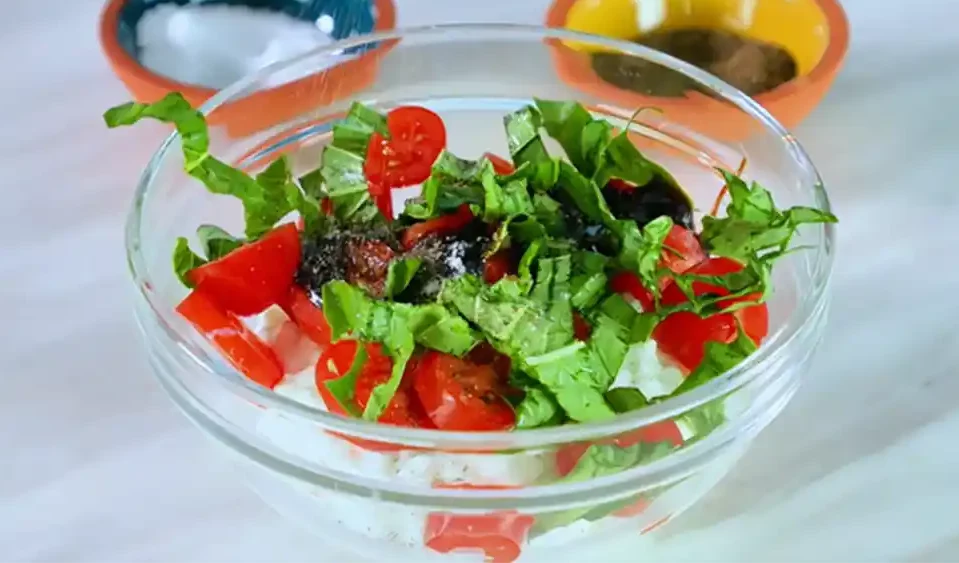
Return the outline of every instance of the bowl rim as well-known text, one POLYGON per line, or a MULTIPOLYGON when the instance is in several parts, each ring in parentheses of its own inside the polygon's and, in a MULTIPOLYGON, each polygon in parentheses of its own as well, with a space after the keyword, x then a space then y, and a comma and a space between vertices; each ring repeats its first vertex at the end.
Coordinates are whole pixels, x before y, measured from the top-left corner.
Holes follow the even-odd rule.
MULTIPOLYGON (((120 44, 118 36, 119 18, 121 12, 129 0, 108 0, 101 9, 98 34, 101 47, 106 57, 113 67, 116 75, 121 79, 125 75, 168 91, 179 91, 189 98, 208 100, 220 90, 200 85, 180 82, 161 74, 156 73, 146 67, 120 44)), ((396 7, 393 0, 374 0, 374 5, 377 11, 373 29, 374 33, 395 29, 396 17, 396 7)), ((291 87, 304 80, 308 80, 310 75, 290 82, 264 89, 263 93, 291 87)), ((390 47, 390 44, 382 44, 365 54, 372 55, 390 47)), ((333 40, 330 45, 339 43, 333 40)))
MULTIPOLYGON (((849 30, 848 17, 838 0, 811 0, 822 10, 827 22, 829 36, 825 50, 821 58, 809 72, 798 76, 770 90, 757 94, 751 97, 762 104, 772 104, 790 97, 814 83, 826 80, 839 69, 848 49, 849 41, 849 30)), ((545 27, 565 29, 566 18, 573 5, 584 0, 554 0, 548 8, 544 22, 545 27)), ((581 58, 587 55, 562 44, 556 44, 554 66, 567 66, 577 64, 581 58)), ((631 93, 641 97, 641 94, 617 87, 603 80, 590 68, 589 72, 595 77, 598 85, 593 94, 602 96, 607 90, 614 91, 619 95, 631 93)), ((685 98, 669 99, 672 105, 682 105, 691 101, 685 98)), ((570 84, 575 88, 581 89, 577 84, 570 84)), ((653 96, 643 96, 648 98, 661 99, 653 96)), ((566 75, 560 71, 561 77, 566 75)))
MULTIPOLYGON (((516 432, 457 432, 397 427, 334 415, 279 395, 254 383, 230 370, 225 373, 202 359, 206 354, 175 326, 174 304, 165 302, 152 291, 148 276, 149 268, 140 249, 141 212, 150 187, 178 137, 174 131, 161 145, 151 158, 138 183, 126 224, 126 244, 128 264, 137 290, 137 298, 143 300, 160 328, 168 334, 178 350, 186 355, 190 364, 217 378, 230 392, 256 403, 309 421, 334 432, 395 444, 451 451, 492 452, 510 449, 537 448, 616 435, 643 427, 683 413, 727 394, 773 370, 764 369, 777 363, 810 325, 807 321, 825 307, 832 270, 835 240, 833 224, 811 225, 820 232, 811 263, 811 287, 800 293, 796 309, 777 332, 770 336, 756 352, 727 373, 693 390, 649 407, 602 421, 516 432)), ((220 91, 200 108, 205 115, 222 106, 271 73, 333 51, 379 41, 416 37, 496 33, 498 38, 586 41, 625 51, 675 69, 708 87, 760 123, 766 131, 776 135, 787 144, 791 155, 814 180, 808 190, 819 209, 830 210, 829 199, 818 173, 798 141, 755 101, 709 74, 670 56, 632 43, 567 30, 531 25, 505 24, 448 24, 391 30, 356 38, 350 38, 269 66, 220 91)), ((681 453, 693 456, 717 448, 730 438, 731 428, 721 429, 682 449, 681 453)))

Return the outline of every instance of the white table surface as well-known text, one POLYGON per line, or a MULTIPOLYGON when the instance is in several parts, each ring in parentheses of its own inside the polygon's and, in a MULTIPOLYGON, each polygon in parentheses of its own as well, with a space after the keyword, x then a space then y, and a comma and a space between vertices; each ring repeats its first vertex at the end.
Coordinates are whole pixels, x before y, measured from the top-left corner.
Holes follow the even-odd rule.
MULTIPOLYGON (((841 221, 834 304, 825 344, 801 392, 725 480, 707 498, 680 518, 644 561, 959 561, 959 271, 959 228, 947 226, 959 216, 959 36, 955 35, 959 5, 953 0, 849 0, 852 42, 846 65, 826 100, 796 132, 822 171, 841 221)), ((131 317, 121 230, 136 176, 161 138, 161 130, 147 127, 111 134, 102 127, 101 110, 128 97, 105 63, 96 40, 98 0, 4 1, 0 19, 1 112, 0 123, 0 310, 7 311, 0 351, 0 561, 343 561, 313 539, 286 524, 252 494, 168 401, 149 374, 131 317)), ((462 20, 540 21, 545 0, 467 2, 434 0, 399 0, 401 24, 462 20)))

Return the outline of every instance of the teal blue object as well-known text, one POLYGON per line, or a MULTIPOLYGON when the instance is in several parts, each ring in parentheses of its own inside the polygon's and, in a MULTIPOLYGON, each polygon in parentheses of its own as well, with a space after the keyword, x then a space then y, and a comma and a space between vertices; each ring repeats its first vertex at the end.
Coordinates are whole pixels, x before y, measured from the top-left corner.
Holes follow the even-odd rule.
MULTIPOLYGON (((120 11, 118 30, 118 42, 133 57, 139 59, 137 35, 137 24, 145 12, 160 4, 190 5, 195 4, 222 4, 244 6, 281 12, 305 21, 314 22, 324 14, 333 17, 334 27, 331 36, 335 39, 341 39, 351 36, 371 33, 375 26, 372 0, 192 0, 129 0, 120 11)), ((365 45, 363 50, 374 49, 375 45, 365 45)))

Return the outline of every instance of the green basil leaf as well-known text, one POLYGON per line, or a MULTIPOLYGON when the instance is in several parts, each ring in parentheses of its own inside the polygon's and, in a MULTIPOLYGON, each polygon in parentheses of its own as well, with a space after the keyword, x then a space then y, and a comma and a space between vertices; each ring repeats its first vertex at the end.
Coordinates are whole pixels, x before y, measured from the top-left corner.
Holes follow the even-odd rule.
POLYGON ((563 412, 556 400, 546 389, 537 386, 527 388, 523 399, 516 408, 516 429, 527 429, 546 426, 554 426, 562 423, 563 417, 563 412))
POLYGON ((211 193, 235 196, 241 200, 247 222, 246 235, 248 239, 254 239, 271 229, 277 221, 293 210, 283 189, 272 183, 260 183, 242 171, 228 165, 209 154, 209 136, 206 122, 202 113, 192 107, 181 94, 174 92, 154 103, 143 103, 131 102, 109 109, 103 116, 108 127, 112 128, 134 124, 144 118, 149 118, 174 125, 181 137, 185 171, 202 182, 211 193))
POLYGON ((607 401, 617 413, 623 413, 649 406, 649 402, 645 397, 638 389, 630 387, 623 387, 621 388, 614 388, 607 391, 605 397, 607 401))
POLYGON ((399 258, 391 261, 388 266, 387 276, 385 284, 385 296, 392 299, 399 295, 407 288, 422 264, 422 259, 418 258, 399 258))
MULTIPOLYGON (((371 136, 375 131, 388 138, 388 132, 385 116, 359 103, 354 103, 343 120, 334 126, 331 144, 324 146, 320 174, 325 184, 325 193, 329 198, 332 205, 334 217, 346 224, 357 226, 368 226, 382 221, 383 218, 370 195, 363 168, 366 154, 371 136)), ((315 199, 319 199, 311 183, 309 191, 304 188, 307 194, 315 199)))
POLYGON ((194 285, 189 279, 187 275, 189 271, 206 263, 206 260, 197 255, 190 249, 188 241, 185 237, 178 237, 173 252, 173 264, 174 272, 178 279, 187 287, 192 289, 194 285))
POLYGON ((535 99, 534 102, 540 116, 541 123, 551 137, 558 141, 572 164, 586 175, 591 176, 593 171, 588 160, 582 152, 583 143, 582 139, 584 130, 593 119, 592 115, 580 104, 575 102, 535 99))
MULTIPOLYGON (((357 350, 350 368, 347 373, 336 379, 324 382, 324 384, 331 394, 345 411, 355 417, 359 417, 362 415, 356 406, 355 401, 355 391, 358 378, 368 358, 368 354, 365 346, 361 344, 357 346, 357 350)), ((331 364, 330 371, 335 373, 335 366, 332 365, 332 360, 328 360, 331 364)))
POLYGON ((197 235, 204 253, 208 261, 214 261, 228 254, 243 244, 243 241, 234 237, 220 227, 213 225, 204 224, 197 227, 197 235))

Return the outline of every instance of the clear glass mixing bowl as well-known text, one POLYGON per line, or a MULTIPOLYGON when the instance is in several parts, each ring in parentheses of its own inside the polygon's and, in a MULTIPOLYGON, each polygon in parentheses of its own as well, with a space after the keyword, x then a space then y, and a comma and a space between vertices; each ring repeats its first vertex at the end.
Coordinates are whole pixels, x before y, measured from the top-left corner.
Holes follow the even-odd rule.
MULTIPOLYGON (((334 416, 256 386, 228 367, 173 309, 186 292, 174 276, 169 260, 176 236, 189 234, 203 222, 243 231, 239 202, 209 193, 184 173, 178 139, 174 134, 158 150, 139 182, 127 230, 128 257, 136 289, 136 313, 154 371, 173 400, 202 431, 235 455, 254 489, 282 514, 334 544, 369 560, 510 559, 554 561, 588 556, 599 542, 639 535, 676 516, 704 495, 730 468, 761 429, 779 413, 796 390, 823 332, 834 241, 832 226, 812 226, 801 231, 800 242, 809 248, 784 258, 775 268, 770 335, 757 353, 734 370, 686 394, 609 421, 510 433, 452 433, 384 426, 334 416), (624 470, 615 438, 665 419, 675 419, 686 435, 686 443, 655 459, 643 458, 624 470), (594 466, 573 479, 562 479, 556 470, 557 456, 593 443, 594 466), (393 444, 394 451, 367 452, 341 439, 343 435, 393 444), (444 553, 443 533, 460 534, 459 544, 475 544, 476 551, 444 553), (472 488, 441 488, 437 481, 466 480, 472 488), (719 415, 726 421, 709 433, 696 431, 719 415)), ((497 25, 458 25, 395 31, 343 42, 267 69, 219 93, 204 109, 214 115, 221 104, 246 97, 285 70, 344 64, 343 49, 389 40, 391 49, 379 50, 381 74, 373 85, 354 98, 384 110, 399 104, 421 104, 439 113, 447 124, 450 150, 461 157, 477 157, 485 151, 507 154, 501 116, 536 98, 577 99, 619 126, 626 126, 636 107, 619 107, 556 75, 549 60, 558 41, 590 43, 687 77, 724 106, 721 119, 736 115, 728 135, 708 135, 658 112, 642 111, 630 126, 633 139, 646 154, 672 171, 700 208, 708 211, 722 184, 712 167, 735 168, 747 158, 746 176, 770 188, 779 206, 802 205, 830 208, 816 170, 794 138, 748 97, 682 62, 637 45, 554 29, 497 25)), ((212 130, 212 153, 255 171, 281 154, 290 154, 300 172, 315 167, 333 124, 353 100, 341 99, 247 137, 231 138, 224 130, 212 130)), ((300 94, 325 99, 336 86, 317 74, 300 94)), ((706 112, 701 118, 712 132, 717 125, 706 112)))

